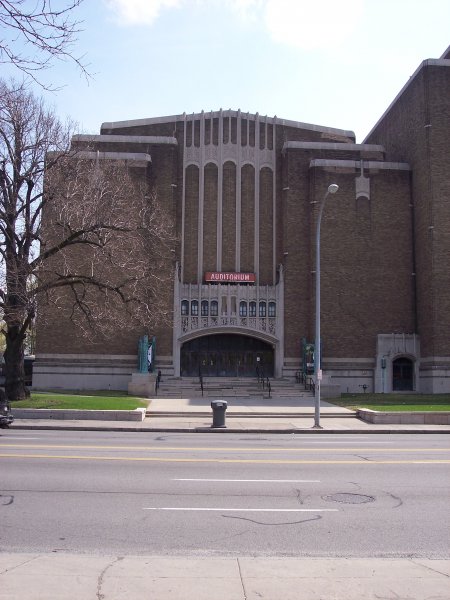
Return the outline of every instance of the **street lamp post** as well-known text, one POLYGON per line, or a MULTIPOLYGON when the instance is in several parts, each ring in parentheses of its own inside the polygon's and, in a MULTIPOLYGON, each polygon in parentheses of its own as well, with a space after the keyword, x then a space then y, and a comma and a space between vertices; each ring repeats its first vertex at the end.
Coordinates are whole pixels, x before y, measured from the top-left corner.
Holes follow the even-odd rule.
POLYGON ((329 185, 327 190, 320 204, 317 222, 316 235, 316 304, 315 327, 314 367, 315 373, 315 406, 314 427, 321 428, 320 423, 320 389, 322 377, 321 364, 320 329, 320 241, 321 223, 322 215, 326 200, 329 194, 335 194, 340 187, 335 183, 329 185))

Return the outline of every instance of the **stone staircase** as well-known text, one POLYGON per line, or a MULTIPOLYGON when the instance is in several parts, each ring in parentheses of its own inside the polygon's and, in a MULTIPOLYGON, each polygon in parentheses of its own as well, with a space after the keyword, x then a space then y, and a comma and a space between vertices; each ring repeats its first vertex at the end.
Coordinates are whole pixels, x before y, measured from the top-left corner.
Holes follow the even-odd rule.
MULTIPOLYGON (((312 392, 304 390, 303 386, 290 379, 270 379, 270 396, 266 380, 264 387, 256 378, 224 378, 204 377, 203 382, 203 397, 212 399, 217 398, 225 399, 230 398, 266 399, 313 398, 312 392)), ((184 378, 162 377, 158 391, 158 397, 165 398, 197 398, 202 397, 202 393, 199 378, 184 378)))

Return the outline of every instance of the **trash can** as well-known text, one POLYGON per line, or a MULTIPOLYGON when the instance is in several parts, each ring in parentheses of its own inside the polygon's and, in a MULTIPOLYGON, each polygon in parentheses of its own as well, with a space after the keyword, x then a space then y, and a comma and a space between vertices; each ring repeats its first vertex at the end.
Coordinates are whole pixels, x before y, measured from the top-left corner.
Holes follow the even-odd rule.
POLYGON ((225 421, 225 412, 227 408, 227 401, 221 400, 211 400, 211 406, 213 413, 213 420, 212 427, 217 428, 226 428, 225 421))

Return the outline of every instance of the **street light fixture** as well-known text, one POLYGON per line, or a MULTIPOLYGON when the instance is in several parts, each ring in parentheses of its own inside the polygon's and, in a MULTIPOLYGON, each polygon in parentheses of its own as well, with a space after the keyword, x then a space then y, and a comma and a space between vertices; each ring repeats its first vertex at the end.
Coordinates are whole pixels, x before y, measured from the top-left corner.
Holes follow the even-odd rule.
POLYGON ((328 195, 337 193, 339 186, 334 183, 329 185, 327 190, 320 204, 317 222, 316 235, 316 304, 315 327, 314 366, 315 374, 315 405, 314 428, 321 428, 320 423, 320 389, 322 377, 321 362, 320 331, 320 242, 321 222, 324 206, 328 195))

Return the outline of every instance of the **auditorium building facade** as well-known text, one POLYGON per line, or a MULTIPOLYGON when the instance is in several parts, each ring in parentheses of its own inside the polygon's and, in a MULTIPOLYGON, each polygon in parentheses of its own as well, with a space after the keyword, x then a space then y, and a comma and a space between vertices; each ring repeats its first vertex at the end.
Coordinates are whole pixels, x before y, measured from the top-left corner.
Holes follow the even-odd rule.
POLYGON ((68 326, 55 320, 55 328, 38 330, 34 382, 35 388, 126 388, 137 365, 138 338, 145 333, 156 337, 156 369, 172 377, 254 377, 258 368, 274 379, 311 371, 315 321, 315 245, 318 208, 331 183, 339 185, 338 193, 328 196, 321 223, 321 303, 322 393, 407 390, 432 393, 450 392, 450 51, 441 58, 424 60, 362 143, 356 143, 353 132, 230 110, 104 123, 98 136, 76 135, 72 141, 73 149, 96 152, 97 159, 129 160, 153 186, 159 200, 170 209, 178 239, 167 267, 172 273, 171 326, 116 334, 112 340, 88 346, 74 336, 54 333, 68 326))

